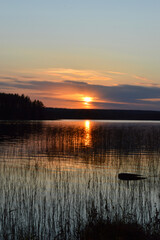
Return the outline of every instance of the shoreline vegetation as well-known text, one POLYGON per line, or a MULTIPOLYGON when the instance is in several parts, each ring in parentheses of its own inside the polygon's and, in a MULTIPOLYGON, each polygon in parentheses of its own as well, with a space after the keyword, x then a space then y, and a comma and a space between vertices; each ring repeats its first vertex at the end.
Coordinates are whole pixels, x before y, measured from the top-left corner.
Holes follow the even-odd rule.
POLYGON ((55 108, 51 108, 45 107, 41 101, 37 100, 31 101, 31 99, 27 96, 15 94, 0 93, 0 120, 48 120, 71 119, 84 119, 107 120, 160 120, 160 111, 138 110, 124 110, 102 109, 77 109, 55 108))
MULTIPOLYGON (((116 213, 111 219, 108 215, 105 219, 103 213, 99 213, 93 204, 87 211, 88 216, 85 222, 80 217, 77 213, 76 226, 73 232, 71 227, 70 222, 67 218, 64 226, 62 222, 58 222, 60 226, 58 234, 54 235, 54 226, 52 229, 52 223, 50 228, 47 233, 45 227, 41 229, 37 229, 34 224, 35 224, 35 218, 32 213, 29 219, 29 225, 23 224, 19 224, 19 220, 15 217, 14 222, 12 218, 14 210, 12 210, 7 213, 7 208, 4 212, 1 217, 2 224, 3 228, 1 229, 0 234, 2 240, 8 240, 12 239, 17 240, 41 240, 45 239, 60 240, 120 240, 118 239, 127 240, 160 240, 160 215, 157 211, 155 215, 148 224, 142 225, 135 218, 135 216, 129 213, 125 213, 123 217, 119 218, 116 213), (13 225, 11 229, 9 229, 9 225, 13 225), (10 220, 12 223, 7 222, 10 220), (47 236, 47 238, 44 237, 47 236)), ((48 219, 49 222, 52 219, 48 219)))
POLYGON ((159 214, 160 213, 156 212, 155 216, 151 219, 149 223, 143 226, 140 224, 138 222, 133 215, 129 213, 125 213, 123 217, 119 218, 117 214, 111 219, 109 217, 105 218, 104 218, 102 214, 98 212, 94 206, 93 204, 92 206, 88 212, 88 217, 87 222, 78 233, 76 239, 79 240, 120 240, 118 239, 126 240, 142 240, 140 239, 149 240, 159 240, 160 238, 160 225, 159 214))

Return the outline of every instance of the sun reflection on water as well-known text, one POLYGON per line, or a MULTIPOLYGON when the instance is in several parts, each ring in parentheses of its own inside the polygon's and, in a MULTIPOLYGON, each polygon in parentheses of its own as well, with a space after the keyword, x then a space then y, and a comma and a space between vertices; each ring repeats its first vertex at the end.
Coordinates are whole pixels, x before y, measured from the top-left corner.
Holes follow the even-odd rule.
POLYGON ((91 136, 90 131, 91 125, 90 127, 90 122, 91 121, 87 120, 85 122, 85 146, 90 146, 91 144, 91 136))

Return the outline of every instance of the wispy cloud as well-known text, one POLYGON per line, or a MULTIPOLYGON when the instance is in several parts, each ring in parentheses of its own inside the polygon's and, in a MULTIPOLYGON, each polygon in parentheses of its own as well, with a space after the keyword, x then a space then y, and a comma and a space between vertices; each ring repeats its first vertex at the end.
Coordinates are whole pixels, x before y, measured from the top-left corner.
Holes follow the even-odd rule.
POLYGON ((127 73, 119 72, 111 71, 107 71, 107 73, 118 75, 127 75, 127 73))
POLYGON ((140 99, 141 101, 150 102, 158 102, 159 104, 160 100, 160 96, 159 98, 152 98, 140 99))
POLYGON ((0 81, 0 87, 5 90, 8 89, 12 90, 19 92, 19 90, 23 91, 27 91, 30 95, 45 101, 45 105, 49 105, 55 107, 60 107, 67 106, 66 102, 68 102, 68 107, 77 107, 84 108, 84 97, 87 96, 92 97, 93 101, 90 105, 90 107, 97 108, 103 108, 144 109, 160 109, 159 103, 160 95, 160 88, 154 86, 148 87, 144 86, 126 85, 108 86, 95 84, 91 84, 81 81, 66 80, 64 81, 47 81, 27 80, 21 80, 18 78, 13 78, 8 82, 0 81))
POLYGON ((150 82, 151 80, 145 77, 134 75, 133 76, 134 78, 140 80, 147 82, 150 82))
POLYGON ((94 80, 104 80, 109 81, 107 80, 112 80, 111 76, 109 76, 98 71, 89 70, 85 70, 71 69, 57 68, 59 69, 51 69, 45 70, 45 72, 43 73, 50 75, 54 77, 58 77, 59 79, 66 80, 76 80, 80 79, 81 81, 83 80, 87 81, 94 80))
POLYGON ((23 93, 35 98, 42 100, 46 106, 60 107, 83 108, 85 107, 83 98, 87 96, 92 98, 90 105, 91 108, 107 108, 130 109, 155 109, 160 110, 159 102, 160 96, 160 85, 151 81, 147 78, 136 75, 131 75, 119 72, 108 71, 104 72, 88 70, 82 70, 59 68, 47 69, 36 70, 32 72, 20 72, 19 74, 5 75, 0 75, 0 86, 1 92, 6 92, 23 93), (124 83, 130 76, 133 81, 131 85, 124 84, 124 83), (139 82, 135 82, 135 78, 139 80, 139 82), (121 80, 125 78, 125 81, 121 80))

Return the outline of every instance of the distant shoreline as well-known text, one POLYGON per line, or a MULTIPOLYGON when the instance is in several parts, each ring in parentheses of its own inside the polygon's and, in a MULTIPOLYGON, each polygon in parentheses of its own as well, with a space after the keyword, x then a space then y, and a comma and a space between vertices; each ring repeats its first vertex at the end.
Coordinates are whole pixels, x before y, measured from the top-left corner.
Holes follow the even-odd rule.
POLYGON ((136 110, 116 110, 96 109, 73 109, 53 108, 46 108, 44 107, 40 115, 35 115, 33 119, 32 116, 22 116, 21 114, 21 117, 14 115, 14 111, 11 117, 4 118, 3 113, 2 111, 0 114, 0 121, 21 121, 30 120, 28 121, 49 120, 98 120, 119 121, 160 121, 160 111, 156 111, 136 110))
POLYGON ((91 109, 72 109, 54 108, 45 108, 44 111, 44 120, 56 120, 65 119, 67 120, 72 119, 74 120, 79 119, 98 120, 149 120, 160 120, 160 111, 156 111, 136 110, 121 110, 91 109))

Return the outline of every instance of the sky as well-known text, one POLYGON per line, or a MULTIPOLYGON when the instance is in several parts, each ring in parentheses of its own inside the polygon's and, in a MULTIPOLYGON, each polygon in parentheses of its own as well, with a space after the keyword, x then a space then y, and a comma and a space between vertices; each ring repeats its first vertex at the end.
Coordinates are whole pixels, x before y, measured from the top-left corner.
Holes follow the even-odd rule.
POLYGON ((80 0, 30 0, 26 1, 14 0, 1 1, 0 14, 0 92, 24 94, 27 95, 32 99, 38 99, 42 101, 46 107, 83 108, 126 109, 160 110, 160 13, 160 0, 140 0, 80 0))

